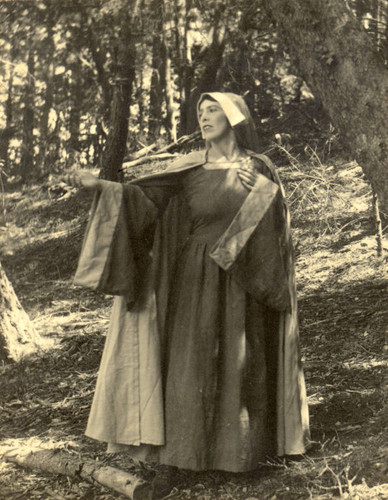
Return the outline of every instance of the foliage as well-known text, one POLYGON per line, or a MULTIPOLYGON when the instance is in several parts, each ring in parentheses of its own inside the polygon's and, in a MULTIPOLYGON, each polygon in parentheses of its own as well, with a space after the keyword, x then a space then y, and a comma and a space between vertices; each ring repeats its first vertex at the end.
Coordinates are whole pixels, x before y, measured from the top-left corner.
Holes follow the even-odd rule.
MULTIPOLYGON (((334 160, 333 153, 341 152, 341 145, 320 104, 297 74, 259 0, 190 0, 144 0, 130 40, 135 44, 135 79, 131 94, 127 154, 131 154, 149 143, 167 144, 174 138, 174 121, 181 121, 180 134, 185 132, 182 116, 208 75, 216 53, 218 68, 206 82, 212 88, 244 94, 254 114, 264 149, 275 159, 289 196, 293 217, 298 269, 302 341, 311 409, 313 438, 321 444, 301 461, 268 462, 252 474, 239 477, 220 473, 190 474, 182 471, 176 498, 285 498, 376 498, 384 498, 385 452, 382 380, 384 331, 386 327, 386 278, 380 261, 375 258, 375 237, 370 205, 371 193, 356 163, 334 160), (150 89, 156 80, 162 82, 153 107, 150 89), (156 119, 161 128, 153 133, 151 121, 156 119)), ((112 465, 149 474, 122 456, 104 456, 102 447, 81 437, 89 411, 111 299, 72 287, 70 283, 82 239, 90 198, 62 184, 57 174, 88 164, 98 169, 111 124, 111 104, 118 73, 118 52, 125 38, 125 21, 137 2, 130 0, 59 1, 39 0, 35 2, 0 2, 0 129, 13 130, 0 145, 9 192, 4 195, 8 213, 1 226, 2 259, 18 295, 40 333, 57 341, 57 346, 47 354, 2 369, 3 383, 0 393, 3 438, 16 440, 6 444, 17 446, 35 438, 44 446, 62 446, 77 454, 98 456, 112 465), (33 90, 33 161, 24 174, 20 167, 26 144, 24 133, 26 122, 25 108, 28 79, 33 90), (18 189, 10 184, 21 179, 34 184, 18 189), (33 75, 26 70, 30 53, 34 61, 33 75)), ((2 465, 2 498, 64 497, 113 499, 107 490, 61 479, 25 474, 8 465, 2 465)), ((350 5, 387 60, 386 0, 348 0, 350 5)), ((165 166, 160 164, 130 168, 129 178, 165 166)))
MULTIPOLYGON (((117 77, 118 52, 125 39, 122 35, 126 20, 140 2, 128 0, 58 2, 54 0, 42 0, 35 2, 0 2, 0 49, 0 104, 3 109, 0 127, 15 127, 16 135, 6 143, 6 172, 12 181, 22 177, 23 181, 67 169, 73 164, 98 165, 111 122, 112 93, 117 77), (29 78, 33 102, 28 116, 26 101, 29 78), (28 143, 25 135, 26 119, 33 133, 28 143), (25 151, 29 152, 27 170, 21 164, 25 151), (28 75, 27 66, 29 55, 32 59, 33 74, 28 75)), ((155 139, 162 145, 175 137, 174 126, 180 118, 180 134, 186 133, 194 125, 186 120, 193 114, 193 102, 200 91, 215 88, 244 94, 253 112, 265 146, 279 133, 291 133, 293 126, 283 127, 281 122, 295 112, 290 106, 303 110, 312 103, 314 107, 313 120, 324 118, 316 101, 296 72, 276 35, 276 28, 268 18, 259 1, 237 0, 203 2, 199 0, 143 0, 134 26, 129 35, 136 47, 135 66, 136 74, 130 105, 128 151, 133 151, 155 139), (156 96, 156 103, 150 100, 151 84, 155 86, 158 79, 161 86, 156 96), (157 135, 152 135, 149 123, 153 120, 159 121, 157 135), (160 53, 161 42, 165 52, 160 53)), ((376 41, 382 54, 386 49, 386 4, 383 0, 353 1, 349 3, 376 41)), ((315 130, 315 136, 319 138, 321 131, 315 130)))

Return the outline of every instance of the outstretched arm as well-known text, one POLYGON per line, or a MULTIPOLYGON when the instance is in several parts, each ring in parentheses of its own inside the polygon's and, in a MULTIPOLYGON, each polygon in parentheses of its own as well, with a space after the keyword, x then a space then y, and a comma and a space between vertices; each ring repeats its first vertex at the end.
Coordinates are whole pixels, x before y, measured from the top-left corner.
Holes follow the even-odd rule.
POLYGON ((101 181, 95 176, 86 170, 80 170, 72 174, 65 176, 64 181, 68 184, 75 187, 82 187, 86 189, 91 190, 99 191, 101 188, 101 181))

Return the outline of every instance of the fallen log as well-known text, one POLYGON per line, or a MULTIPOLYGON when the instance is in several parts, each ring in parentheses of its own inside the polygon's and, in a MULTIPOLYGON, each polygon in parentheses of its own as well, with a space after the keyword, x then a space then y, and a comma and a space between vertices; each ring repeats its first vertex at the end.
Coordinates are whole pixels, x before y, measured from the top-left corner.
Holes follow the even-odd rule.
POLYGON ((169 159, 175 158, 177 156, 176 154, 166 153, 159 153, 161 154, 150 155, 142 157, 132 161, 124 162, 120 171, 122 171, 139 165, 145 163, 149 161, 153 161, 169 159))
POLYGON ((124 158, 124 163, 131 162, 137 160, 141 158, 147 158, 147 161, 153 155, 157 155, 168 152, 183 145, 191 142, 195 140, 201 136, 201 131, 196 131, 191 134, 180 137, 178 140, 171 143, 157 150, 153 150, 156 148, 156 143, 147 146, 136 152, 131 154, 124 158), (152 155, 148 154, 152 152, 152 155))
POLYGON ((96 461, 89 459, 81 459, 62 450, 56 449, 40 449, 33 451, 29 449, 15 449, 7 451, 3 456, 6 461, 14 463, 24 468, 51 474, 64 475, 78 479, 81 478, 92 484, 98 484, 104 486, 124 495, 133 500, 148 500, 152 498, 151 484, 134 475, 116 468, 102 464, 96 461))
POLYGON ((144 147, 128 155, 128 157, 124 158, 124 161, 130 161, 138 159, 147 155, 156 149, 157 143, 152 144, 144 147))
POLYGON ((188 135, 186 135, 181 137, 175 142, 171 143, 157 151, 157 153, 160 153, 170 151, 184 144, 188 144, 188 143, 192 142, 201 137, 201 132, 198 130, 188 135))

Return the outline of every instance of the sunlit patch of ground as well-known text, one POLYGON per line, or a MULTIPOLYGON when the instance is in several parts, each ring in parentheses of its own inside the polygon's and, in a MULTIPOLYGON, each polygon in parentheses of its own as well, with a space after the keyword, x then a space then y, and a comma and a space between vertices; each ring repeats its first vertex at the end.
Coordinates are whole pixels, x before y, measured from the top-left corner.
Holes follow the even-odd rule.
MULTIPOLYGON (((335 165, 328 169, 316 163, 303 167, 298 164, 280 170, 292 203, 296 249, 302 350, 305 360, 305 372, 310 405, 312 438, 316 443, 305 457, 267 462, 253 472, 244 474, 178 472, 178 486, 170 496, 177 499, 277 500, 349 498, 371 500, 388 499, 388 452, 384 381, 387 371, 385 342, 388 322, 388 282, 386 272, 386 260, 377 258, 370 193, 355 164, 335 165)), ((88 439, 83 435, 92 398, 108 320, 111 298, 76 287, 71 282, 85 226, 91 196, 57 189, 55 196, 38 186, 31 191, 7 195, 7 225, 0 230, 1 259, 18 295, 34 322, 35 327, 46 337, 55 341, 52 350, 0 369, 0 451, 14 447, 34 446, 63 448, 71 453, 96 458, 108 464, 146 476, 153 468, 136 466, 122 454, 105 455, 104 445, 88 439)), ((99 486, 81 481, 26 471, 12 464, 0 462, 0 499, 112 499, 121 497, 99 486)))

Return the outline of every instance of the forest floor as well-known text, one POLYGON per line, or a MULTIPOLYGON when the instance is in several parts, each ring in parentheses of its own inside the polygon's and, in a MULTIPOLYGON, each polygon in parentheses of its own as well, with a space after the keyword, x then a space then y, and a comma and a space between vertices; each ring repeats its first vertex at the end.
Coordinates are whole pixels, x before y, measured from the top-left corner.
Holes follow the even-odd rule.
MULTIPOLYGON (((296 246, 301 336, 314 446, 305 456, 273 460, 261 464, 256 471, 243 474, 180 471, 177 476, 178 484, 169 497, 175 499, 276 500, 348 498, 357 499, 388 499, 388 466, 387 411, 383 381, 387 373, 385 338, 388 322, 387 248, 382 259, 376 256, 376 240, 370 192, 357 165, 336 160, 323 164, 312 154, 311 161, 302 163, 293 158, 280 171, 290 197, 296 246)), ((72 281, 91 199, 89 194, 66 189, 54 179, 43 186, 31 186, 5 193, 3 201, 7 212, 0 230, 1 260, 20 300, 32 319, 37 330, 54 343, 49 350, 19 362, 0 367, 0 456, 9 449, 26 447, 61 448, 76 456, 94 458, 106 464, 147 477, 157 468, 136 466, 124 454, 106 455, 104 445, 90 440, 83 435, 92 399, 112 298, 73 286, 72 281)), ((63 476, 52 476, 28 470, 0 460, 0 499, 89 499, 109 500, 123 497, 103 487, 63 476)))

